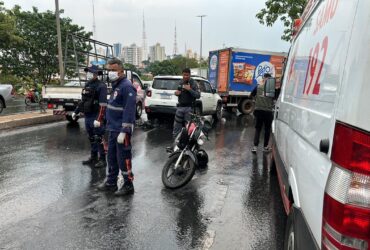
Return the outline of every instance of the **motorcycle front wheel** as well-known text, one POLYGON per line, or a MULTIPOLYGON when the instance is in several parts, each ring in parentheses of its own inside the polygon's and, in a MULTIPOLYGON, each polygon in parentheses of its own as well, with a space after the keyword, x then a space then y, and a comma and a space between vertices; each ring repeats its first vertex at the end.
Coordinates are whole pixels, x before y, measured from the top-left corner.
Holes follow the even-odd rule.
POLYGON ((165 164, 162 171, 162 181, 165 187, 170 189, 174 189, 179 188, 187 184, 191 180, 194 175, 195 171, 195 165, 192 159, 187 155, 183 155, 178 167, 175 170, 174 168, 177 160, 180 155, 180 151, 170 157, 165 164))
POLYGON ((30 98, 28 97, 26 97, 25 100, 25 104, 28 106, 30 106, 32 102, 30 98))

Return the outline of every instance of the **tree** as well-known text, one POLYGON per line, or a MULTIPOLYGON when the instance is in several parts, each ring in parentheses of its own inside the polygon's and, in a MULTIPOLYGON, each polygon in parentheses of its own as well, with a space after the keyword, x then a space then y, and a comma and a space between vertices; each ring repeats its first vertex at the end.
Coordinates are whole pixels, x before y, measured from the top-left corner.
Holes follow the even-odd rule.
POLYGON ((186 68, 195 68, 199 67, 199 65, 196 59, 192 58, 182 57, 184 56, 179 55, 175 57, 170 61, 175 65, 175 66, 177 70, 178 74, 181 74, 183 69, 186 68))
MULTIPOLYGON (((21 77, 29 77, 36 82, 49 83, 53 76, 59 72, 58 63, 57 41, 55 19, 55 13, 51 11, 39 12, 37 8, 33 7, 32 11, 22 11, 20 7, 16 5, 12 10, 7 10, 7 14, 16 21, 16 35, 22 38, 23 42, 16 45, 8 46, 0 48, 1 57, 0 62, 2 69, 5 74, 12 74, 21 77)), ((62 38, 66 37, 67 33, 77 34, 88 39, 92 33, 86 33, 83 27, 73 24, 71 18, 61 18, 61 30, 62 38)), ((77 43, 77 48, 83 51, 90 50, 86 44, 77 43)), ((72 74, 73 70, 66 69, 66 74, 72 74)), ((68 55, 68 59, 72 60, 74 55, 68 55)), ((80 57, 79 60, 83 62, 87 58, 80 57)))
POLYGON ((15 20, 5 12, 5 8, 3 6, 3 2, 0 1, 0 48, 11 46, 17 43, 21 43, 22 39, 14 33, 16 32, 15 20))
POLYGON ((124 66, 124 69, 133 71, 134 72, 138 74, 140 75, 138 76, 141 76, 141 72, 139 71, 135 65, 128 63, 126 63, 122 66, 124 66))
MULTIPOLYGON (((165 75, 163 74, 170 75, 178 75, 182 74, 182 70, 185 68, 198 68, 199 66, 198 62, 197 60, 193 58, 189 58, 178 55, 170 60, 166 60, 161 62, 158 62, 150 63, 146 69, 147 72, 151 72, 154 76, 160 74, 165 75)), ((207 63, 203 61, 203 66, 207 66, 207 63)))
POLYGON ((272 26, 279 18, 283 23, 286 28, 281 38, 286 41, 290 41, 292 34, 292 25, 294 20, 300 17, 303 11, 305 6, 306 6, 307 0, 267 0, 265 4, 267 8, 263 8, 256 16, 261 24, 268 26, 272 26))
POLYGON ((153 74, 153 76, 160 75, 175 75, 179 74, 177 69, 173 63, 169 60, 166 60, 161 62, 155 61, 157 62, 152 63, 148 66, 147 70, 153 74))

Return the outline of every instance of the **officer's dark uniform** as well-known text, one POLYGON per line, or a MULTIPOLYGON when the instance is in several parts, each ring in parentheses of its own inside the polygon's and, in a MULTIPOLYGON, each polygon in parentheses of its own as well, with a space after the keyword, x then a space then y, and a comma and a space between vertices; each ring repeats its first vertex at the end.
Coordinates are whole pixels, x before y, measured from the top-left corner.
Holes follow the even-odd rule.
POLYGON ((105 152, 102 140, 105 130, 104 123, 103 121, 105 109, 107 105, 107 88, 106 84, 102 83, 100 80, 96 79, 87 82, 82 92, 82 99, 75 112, 77 115, 79 112, 83 112, 85 116, 85 124, 86 130, 88 134, 91 146, 91 156, 88 160, 83 162, 83 164, 95 164, 98 159, 99 154, 99 166, 104 167, 106 161, 105 152), (100 120, 101 127, 94 128, 94 120, 100 120))
POLYGON ((183 90, 184 81, 185 80, 181 80, 179 83, 178 88, 181 92, 181 93, 178 97, 178 102, 175 116, 173 132, 173 137, 177 137, 175 136, 180 132, 183 125, 184 121, 189 121, 190 119, 190 114, 192 111, 194 103, 196 99, 200 98, 200 94, 198 86, 196 82, 191 78, 190 77, 189 82, 191 88, 189 91, 184 89, 183 90))
POLYGON ((117 180, 120 169, 124 179, 124 186, 129 186, 133 192, 133 185, 132 183, 134 178, 132 170, 132 165, 131 158, 132 160, 131 147, 131 137, 135 123, 136 103, 136 90, 131 81, 126 78, 122 78, 117 81, 112 83, 112 92, 109 99, 107 109, 107 130, 109 131, 108 148, 108 174, 106 182, 100 185, 100 190, 117 190, 117 180), (117 143, 117 138, 121 132, 125 134, 124 144, 117 143))

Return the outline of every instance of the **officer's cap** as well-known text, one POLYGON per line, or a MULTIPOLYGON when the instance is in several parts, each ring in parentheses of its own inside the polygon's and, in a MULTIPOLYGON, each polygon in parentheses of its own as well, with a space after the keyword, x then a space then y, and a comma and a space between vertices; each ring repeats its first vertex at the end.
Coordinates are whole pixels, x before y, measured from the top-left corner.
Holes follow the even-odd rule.
POLYGON ((99 66, 93 65, 89 67, 87 67, 83 70, 86 72, 90 72, 94 74, 101 74, 102 70, 98 68, 100 67, 97 67, 99 66))

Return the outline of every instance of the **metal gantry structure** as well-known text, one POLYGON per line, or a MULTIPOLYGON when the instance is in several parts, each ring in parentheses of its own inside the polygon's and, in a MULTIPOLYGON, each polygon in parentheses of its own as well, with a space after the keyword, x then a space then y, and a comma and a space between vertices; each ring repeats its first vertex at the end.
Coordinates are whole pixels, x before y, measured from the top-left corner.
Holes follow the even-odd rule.
POLYGON ((81 78, 81 74, 84 68, 88 67, 90 65, 105 65, 107 61, 113 57, 113 46, 109 44, 99 41, 74 34, 67 34, 66 39, 65 45, 64 62, 64 72, 67 72, 67 70, 73 70, 74 73, 72 77, 76 80, 78 79, 79 83, 83 82, 86 80, 81 78), (98 53, 103 51, 105 53, 98 53))

